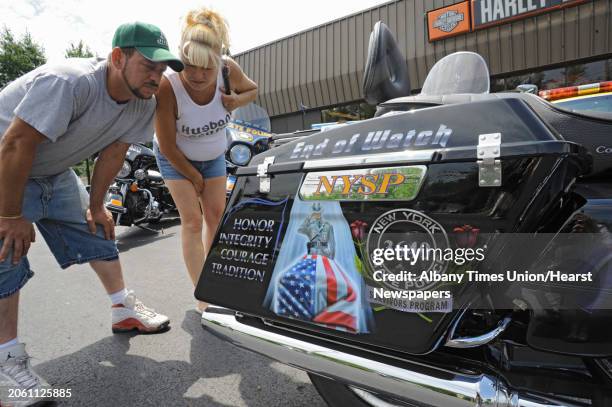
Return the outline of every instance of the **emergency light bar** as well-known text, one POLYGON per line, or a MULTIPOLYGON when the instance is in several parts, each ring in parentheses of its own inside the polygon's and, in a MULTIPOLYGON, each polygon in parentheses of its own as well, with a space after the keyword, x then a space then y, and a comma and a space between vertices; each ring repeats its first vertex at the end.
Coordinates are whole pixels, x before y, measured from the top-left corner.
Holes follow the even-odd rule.
POLYGON ((605 92, 612 92, 612 81, 606 81, 597 83, 575 86, 540 91, 538 95, 546 100, 550 101, 567 98, 600 93, 605 92))

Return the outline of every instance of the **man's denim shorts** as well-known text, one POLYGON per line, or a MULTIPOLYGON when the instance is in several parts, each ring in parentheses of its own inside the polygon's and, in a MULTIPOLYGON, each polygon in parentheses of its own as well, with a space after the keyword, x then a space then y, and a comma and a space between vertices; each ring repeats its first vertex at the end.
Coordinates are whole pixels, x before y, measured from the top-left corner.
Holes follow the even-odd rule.
MULTIPOLYGON (((206 161, 197 161, 189 160, 192 165, 201 173, 204 179, 213 178, 227 175, 225 159, 225 155, 222 153, 219 157, 206 161)), ((177 171, 168 160, 160 151, 157 143, 154 141, 154 151, 160 173, 165 180, 177 180, 188 179, 177 171)))
MULTIPOLYGON (((60 174, 53 176, 28 179, 24 193, 22 213, 25 218, 35 223, 39 232, 37 237, 42 236, 61 267, 66 268, 73 264, 80 264, 89 262, 93 260, 114 260, 118 258, 118 252, 115 242, 104 238, 103 228, 98 224, 97 234, 93 234, 89 231, 86 219, 86 211, 89 205, 89 196, 82 183, 72 170, 68 170, 60 174)), ((0 298, 5 298, 20 290, 33 275, 27 258, 23 257, 17 265, 12 264, 12 251, 6 260, 0 264, 0 298)), ((0 193, 10 193, 10 191, 3 191, 0 193)), ((0 238, 0 247, 3 242, 0 238)))

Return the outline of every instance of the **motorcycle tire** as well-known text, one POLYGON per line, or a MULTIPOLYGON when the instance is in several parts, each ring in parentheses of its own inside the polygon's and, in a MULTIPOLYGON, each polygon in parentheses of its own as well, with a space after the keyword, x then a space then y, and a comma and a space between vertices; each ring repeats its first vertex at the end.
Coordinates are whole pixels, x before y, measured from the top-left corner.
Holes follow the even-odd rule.
POLYGON ((372 404, 367 403, 345 384, 317 375, 312 373, 308 373, 310 379, 319 394, 330 407, 343 407, 347 406, 356 407, 372 407, 372 404))

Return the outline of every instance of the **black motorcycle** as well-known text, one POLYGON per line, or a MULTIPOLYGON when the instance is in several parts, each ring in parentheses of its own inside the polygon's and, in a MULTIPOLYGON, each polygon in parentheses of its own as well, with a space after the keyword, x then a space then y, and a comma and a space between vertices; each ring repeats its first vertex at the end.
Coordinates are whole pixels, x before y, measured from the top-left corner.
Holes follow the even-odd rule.
POLYGON ((115 182, 110 187, 105 200, 105 207, 112 213, 116 225, 127 226, 135 225, 147 229, 143 224, 153 224, 159 222, 164 214, 175 211, 176 207, 168 189, 165 184, 157 167, 155 156, 152 150, 143 144, 132 144, 126 154, 123 166, 115 178, 115 182))
POLYGON ((432 68, 419 95, 410 96, 406 63, 388 29, 378 22, 371 37, 363 85, 365 99, 379 106, 375 118, 311 134, 267 150, 236 171, 237 181, 196 289, 196 298, 214 304, 202 314, 203 327, 231 343, 308 372, 315 387, 330 406, 553 407, 612 406, 612 162, 598 147, 608 143, 612 134, 612 116, 599 112, 577 112, 565 110, 529 93, 489 93, 489 73, 485 61, 477 54, 465 52, 444 57, 432 68))

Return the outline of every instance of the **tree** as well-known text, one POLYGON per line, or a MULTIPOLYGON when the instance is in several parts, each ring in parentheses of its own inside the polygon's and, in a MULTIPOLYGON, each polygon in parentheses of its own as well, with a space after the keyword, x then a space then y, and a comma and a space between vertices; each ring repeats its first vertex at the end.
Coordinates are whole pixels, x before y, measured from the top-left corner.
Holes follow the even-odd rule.
MULTIPOLYGON (((66 49, 65 54, 65 58, 86 58, 93 57, 94 55, 90 48, 81 40, 77 43, 79 44, 70 43, 70 47, 66 49)), ((86 176, 88 185, 91 181, 90 166, 90 162, 89 158, 72 167, 72 168, 76 173, 79 177, 86 176)))
POLYGON ((86 58, 93 57, 94 55, 90 48, 86 45, 85 45, 81 39, 78 44, 71 43, 69 48, 66 49, 65 56, 67 58, 86 58))
POLYGON ((43 47, 34 42, 29 32, 26 32, 21 39, 17 39, 13 34, 10 29, 5 26, 0 33, 0 89, 13 80, 32 70, 46 62, 43 47))

